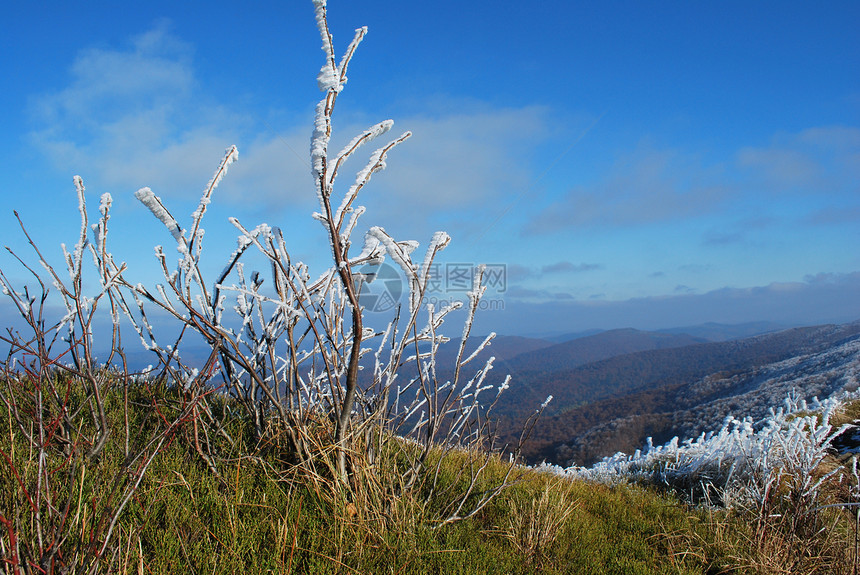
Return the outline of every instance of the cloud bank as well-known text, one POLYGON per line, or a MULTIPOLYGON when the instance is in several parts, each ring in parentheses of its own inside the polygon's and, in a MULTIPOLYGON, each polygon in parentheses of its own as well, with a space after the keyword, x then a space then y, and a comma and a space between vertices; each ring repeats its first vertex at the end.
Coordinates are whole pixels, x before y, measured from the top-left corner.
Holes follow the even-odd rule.
POLYGON ((480 330, 513 335, 547 335, 556 333, 581 331, 594 328, 607 329, 630 327, 641 329, 658 329, 714 322, 730 324, 752 321, 771 321, 785 324, 808 325, 823 323, 843 323, 860 319, 860 272, 844 274, 822 274, 805 278, 803 282, 784 282, 749 288, 735 288, 727 287, 702 294, 688 294, 681 290, 676 295, 632 299, 620 301, 565 300, 551 294, 539 294, 550 300, 540 304, 522 300, 538 294, 516 292, 507 295, 503 311, 488 311, 479 315, 476 324, 480 330))

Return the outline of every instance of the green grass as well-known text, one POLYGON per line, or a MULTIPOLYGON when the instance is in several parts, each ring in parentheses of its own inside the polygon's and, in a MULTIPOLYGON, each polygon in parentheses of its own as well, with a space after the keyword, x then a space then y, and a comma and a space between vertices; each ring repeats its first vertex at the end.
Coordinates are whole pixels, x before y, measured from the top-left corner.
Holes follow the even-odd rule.
MULTIPOLYGON (((611 574, 777 573, 778 567, 764 566, 751 541, 754 536, 749 517, 742 514, 691 509, 670 494, 642 487, 591 484, 527 470, 517 470, 514 484, 474 517, 437 528, 434 520, 445 501, 426 503, 414 494, 384 501, 361 495, 361 485, 352 494, 332 493, 284 460, 275 440, 263 447, 251 441, 250 429, 236 420, 229 430, 238 443, 232 450, 219 443, 220 479, 213 474, 189 442, 189 427, 181 428, 167 441, 119 518, 106 553, 97 563, 98 571, 121 573, 354 573, 405 574, 562 573, 611 574)), ((55 469, 57 499, 73 501, 61 549, 62 559, 74 565, 105 533, 104 522, 120 499, 107 496, 113 486, 126 480, 123 389, 106 389, 106 403, 113 432, 104 453, 84 466, 81 459, 72 474, 69 458, 57 449, 49 452, 48 467, 55 469)), ((33 545, 33 522, 27 519, 28 502, 21 483, 33 492, 36 466, 32 451, 12 423, 8 407, 0 403, 0 448, 10 458, 0 463, 0 514, 11 520, 17 518, 15 537, 33 545), (15 479, 9 461, 22 479, 15 479)), ((171 391, 138 386, 129 390, 131 450, 163 425, 157 413, 176 414, 178 401, 171 391)), ((457 457, 442 466, 442 488, 455 482, 457 457)), ((8 528, 0 534, 5 571, 12 574, 8 528)), ((838 524, 840 542, 852 538, 846 512, 838 524)), ((494 459, 487 479, 488 484, 502 475, 506 466, 494 459)), ((392 470, 380 469, 375 478, 394 478, 392 470)))
POLYGON ((222 489, 203 466, 171 449, 154 469, 136 507, 123 523, 130 538, 130 563, 138 562, 141 547, 148 573, 171 573, 179 566, 197 573, 231 573, 239 571, 261 573, 529 573, 539 570, 548 573, 703 573, 703 561, 673 557, 663 538, 667 531, 700 529, 703 525, 678 502, 638 488, 614 488, 571 482, 559 488, 569 490, 577 505, 543 556, 527 561, 505 533, 510 517, 510 501, 535 491, 554 478, 527 472, 522 482, 498 498, 480 516, 434 530, 425 521, 381 533, 356 515, 353 519, 336 513, 311 492, 270 479, 261 464, 238 464, 231 474, 232 485, 222 489))

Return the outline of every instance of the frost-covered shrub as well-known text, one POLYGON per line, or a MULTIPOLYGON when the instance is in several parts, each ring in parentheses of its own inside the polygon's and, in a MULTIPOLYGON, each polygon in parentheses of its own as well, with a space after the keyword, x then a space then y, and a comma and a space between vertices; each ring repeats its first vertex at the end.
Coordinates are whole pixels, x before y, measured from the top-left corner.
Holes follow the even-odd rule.
MULTIPOLYGON (((517 460, 513 457, 499 481, 483 482, 495 447, 495 430, 488 422, 496 401, 509 384, 510 377, 491 382, 492 358, 478 365, 476 358, 494 339, 492 333, 470 354, 464 353, 484 288, 482 281, 484 268, 479 265, 466 301, 441 306, 423 305, 436 258, 451 240, 445 232, 434 233, 422 255, 413 260, 419 242, 395 239, 380 226, 370 226, 361 239, 354 238, 366 209, 356 202, 374 174, 385 168, 388 154, 411 136, 407 131, 375 149, 347 186, 339 186, 344 162, 392 129, 393 121, 385 120, 367 128, 334 154, 330 149, 335 103, 345 89, 348 67, 368 28, 358 28, 341 59, 336 58, 324 0, 312 1, 325 59, 316 80, 324 96, 316 106, 310 145, 311 180, 320 208, 313 216, 320 223, 331 258, 329 268, 312 274, 308 266, 292 259, 283 230, 265 222, 250 228, 234 217, 229 220, 237 231, 237 245, 217 277, 207 277, 201 264, 205 216, 219 183, 240 154, 234 145, 228 148, 186 225, 151 188, 140 188, 134 196, 167 228, 170 247, 156 246, 155 254, 163 274, 161 283, 147 285, 129 280, 127 266, 114 258, 106 244, 111 197, 103 195, 92 241, 82 178, 75 177, 82 223, 79 239, 72 254, 63 249, 72 284, 65 283, 37 250, 47 283, 34 271, 46 299, 50 283, 60 292, 67 312, 53 331, 65 334, 76 370, 89 377, 100 444, 108 437, 94 358, 92 320, 98 305, 109 310, 114 332, 109 362, 123 357, 120 333, 130 325, 144 347, 155 355, 157 364, 148 377, 169 382, 193 411, 193 447, 214 474, 220 476, 220 445, 236 447, 227 430, 234 417, 250 423, 260 444, 277 445, 281 457, 314 481, 326 481, 331 499, 363 500, 383 517, 397 498, 418 495, 437 505, 439 525, 478 513, 506 485, 517 460), (366 325, 360 297, 367 266, 382 264, 387 258, 400 269, 409 290, 380 331, 366 325), (445 318, 462 307, 466 317, 452 370, 436 366, 440 346, 450 340, 439 332, 445 318), (101 289, 94 298, 83 296, 81 274, 87 255, 92 255, 101 289), (183 355, 190 333, 205 341, 211 351, 204 362, 196 362, 183 355), (442 462, 457 450, 462 464, 454 485, 443 485, 442 462), (154 312, 173 321, 179 337, 163 342, 153 323, 154 312), (264 259, 269 276, 243 269, 250 253, 264 259), (215 409, 214 390, 222 394, 215 409), (390 476, 376 476, 385 468, 390 476)), ((15 291, 0 271, 0 285, 44 341, 46 335, 32 312, 35 299, 25 290, 15 291)), ((519 446, 507 446, 517 456, 519 446)))
POLYGON ((814 507, 819 487, 834 473, 818 473, 819 467, 831 450, 831 443, 851 426, 846 424, 835 430, 830 420, 841 404, 840 399, 832 398, 822 402, 814 399, 811 405, 791 395, 778 410, 772 409, 769 417, 756 425, 751 419, 727 418, 720 430, 680 442, 677 437, 660 447, 651 444, 631 455, 619 453, 588 468, 577 467, 567 468, 545 466, 548 470, 587 480, 610 483, 641 482, 666 486, 688 496, 695 502, 705 501, 733 506, 762 506, 776 490, 790 491, 792 497, 800 498, 808 510, 814 507))

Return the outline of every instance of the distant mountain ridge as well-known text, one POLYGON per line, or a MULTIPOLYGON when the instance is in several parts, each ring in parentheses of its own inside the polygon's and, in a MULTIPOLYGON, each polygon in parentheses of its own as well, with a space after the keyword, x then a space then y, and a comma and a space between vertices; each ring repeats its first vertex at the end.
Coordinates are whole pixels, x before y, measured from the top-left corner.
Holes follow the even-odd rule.
MULTIPOLYGON (((786 324, 768 321, 756 321, 737 324, 727 324, 715 322, 651 330, 645 330, 655 333, 685 334, 710 341, 723 341, 744 338, 762 334, 785 330, 794 327, 802 327, 795 324, 786 324)), ((591 329, 578 332, 571 332, 535 337, 556 343, 561 343, 602 333, 613 330, 591 329)))
POLYGON ((660 333, 685 334, 715 342, 739 339, 785 330, 795 326, 763 321, 758 322, 750 322, 739 324, 726 324, 710 322, 704 324, 656 330, 660 333))
POLYGON ((651 350, 676 348, 708 341, 682 333, 674 334, 642 331, 630 328, 606 331, 534 350, 521 353, 509 360, 505 367, 517 372, 538 370, 543 371, 558 371, 572 369, 581 365, 632 353, 651 350))
MULTIPOLYGON (((632 352, 683 346, 694 342, 719 341, 776 330, 781 327, 768 321, 734 325, 713 323, 649 331, 626 328, 610 330, 600 330, 596 329, 547 337, 532 337, 505 335, 497 335, 482 357, 496 356, 498 367, 516 371, 531 370, 528 364, 536 360, 541 361, 537 350, 547 350, 542 361, 553 371, 632 352), (551 350, 555 346, 566 346, 551 350), (676 336, 676 340, 666 336, 676 336)), ((132 344, 125 351, 130 371, 139 371, 158 361, 154 354, 132 344)), ((207 344, 185 342, 181 349, 183 359, 193 365, 206 360, 211 351, 207 344)), ((440 366, 450 365, 455 356, 461 338, 454 338, 440 348, 440 366)), ((472 336, 466 347, 467 355, 476 348, 485 336, 472 336)), ((102 350, 102 355, 108 355, 107 350, 102 350)))

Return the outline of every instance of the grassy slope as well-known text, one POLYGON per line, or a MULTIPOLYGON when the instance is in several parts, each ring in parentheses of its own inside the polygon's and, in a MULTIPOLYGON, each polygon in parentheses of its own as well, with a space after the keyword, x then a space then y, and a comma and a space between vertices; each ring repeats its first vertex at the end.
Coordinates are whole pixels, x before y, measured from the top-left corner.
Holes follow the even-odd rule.
POLYGON ((167 453, 151 476, 124 531, 131 534, 128 561, 136 564, 142 551, 148 573, 169 573, 182 569, 202 573, 351 573, 530 573, 537 570, 548 573, 705 573, 705 549, 695 549, 693 555, 673 557, 668 532, 700 532, 704 541, 708 537, 703 523, 676 501, 642 489, 627 487, 612 488, 576 482, 559 483, 553 477, 528 472, 522 482, 499 498, 478 517, 435 530, 426 522, 401 520, 383 530, 379 524, 341 510, 334 511, 311 492, 285 482, 271 481, 263 467, 255 463, 238 463, 230 473, 232 485, 222 489, 204 467, 177 449, 167 453), (549 547, 530 559, 506 533, 511 520, 512 501, 533 501, 547 483, 568 493, 574 509, 549 547))
MULTIPOLYGON (((114 554, 101 560, 103 569, 121 573, 439 573, 715 573, 732 564, 744 564, 748 539, 746 519, 723 513, 705 514, 687 507, 673 497, 640 487, 598 485, 566 480, 547 474, 523 469, 514 485, 473 518, 435 529, 428 518, 433 514, 418 501, 396 501, 376 511, 317 490, 313 483, 280 460, 277 445, 251 446, 246 438, 237 453, 222 452, 221 481, 215 477, 190 445, 186 428, 175 435, 155 461, 122 516, 114 533, 114 554), (256 453, 253 457, 238 455, 239 451, 256 453)), ((102 456, 86 470, 84 482, 78 484, 67 550, 86 545, 101 512, 110 504, 104 499, 123 460, 124 433, 116 432, 102 456)), ((131 392, 131 429, 140 434, 157 425, 156 410, 166 414, 175 407, 170 392, 136 389, 131 392)), ((4 407, 0 406, 0 420, 8 424, 0 435, 0 448, 11 457, 25 484, 34 466, 4 407)), ((0 508, 10 517, 27 504, 5 463, 0 478, 0 508)), ((117 430, 123 429, 122 394, 117 390, 108 393, 109 415, 117 430)), ((230 432, 243 438, 240 422, 230 432)))

